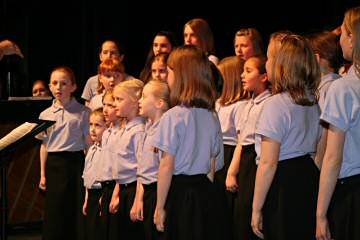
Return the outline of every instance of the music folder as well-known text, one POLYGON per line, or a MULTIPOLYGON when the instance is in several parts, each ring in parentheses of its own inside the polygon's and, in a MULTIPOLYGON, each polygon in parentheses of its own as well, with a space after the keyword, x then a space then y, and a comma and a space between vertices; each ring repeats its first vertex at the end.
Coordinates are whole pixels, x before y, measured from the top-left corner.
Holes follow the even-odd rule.
POLYGON ((7 155, 14 151, 17 147, 29 139, 34 137, 41 132, 44 131, 55 123, 55 121, 41 120, 37 120, 33 122, 26 122, 22 124, 14 129, 0 140, 0 165, 4 164, 3 159, 7 155))

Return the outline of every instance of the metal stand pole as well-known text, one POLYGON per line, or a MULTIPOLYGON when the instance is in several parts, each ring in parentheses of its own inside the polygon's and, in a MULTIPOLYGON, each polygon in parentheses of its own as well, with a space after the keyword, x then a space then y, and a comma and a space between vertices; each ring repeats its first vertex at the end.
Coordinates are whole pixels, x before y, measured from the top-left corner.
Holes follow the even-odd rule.
POLYGON ((5 165, 1 166, 1 208, 1 240, 7 240, 7 219, 8 215, 7 202, 7 164, 3 164, 5 165))

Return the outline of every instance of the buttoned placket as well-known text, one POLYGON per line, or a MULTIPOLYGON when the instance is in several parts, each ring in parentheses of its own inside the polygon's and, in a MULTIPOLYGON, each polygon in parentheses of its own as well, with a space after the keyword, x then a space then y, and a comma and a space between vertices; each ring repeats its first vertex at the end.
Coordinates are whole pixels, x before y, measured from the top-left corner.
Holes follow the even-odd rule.
POLYGON ((88 170, 92 165, 93 159, 95 154, 98 150, 98 143, 97 143, 93 145, 91 149, 93 151, 90 159, 89 160, 88 164, 87 165, 87 169, 85 170, 88 170))

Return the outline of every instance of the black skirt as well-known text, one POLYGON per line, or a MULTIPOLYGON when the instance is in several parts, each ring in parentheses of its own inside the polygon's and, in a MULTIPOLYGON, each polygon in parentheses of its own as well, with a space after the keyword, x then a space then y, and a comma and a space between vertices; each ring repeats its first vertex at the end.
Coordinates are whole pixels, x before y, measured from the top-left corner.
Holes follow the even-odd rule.
POLYGON ((331 234, 331 237, 335 239, 357 240, 360 239, 360 175, 355 175, 338 180, 331 202, 329 209, 328 216, 331 234))
POLYGON ((77 152, 49 152, 46 163, 46 190, 45 205, 43 229, 43 239, 48 240, 79 239, 83 239, 84 225, 82 211, 82 206, 84 198, 84 189, 83 185, 82 174, 84 163, 84 154, 82 150, 77 152))
POLYGON ((263 230, 265 239, 278 240, 287 240, 291 239, 296 240, 308 240, 315 239, 316 231, 316 209, 318 189, 319 179, 319 171, 310 155, 306 155, 286 160, 279 161, 275 175, 266 198, 263 209, 263 230))
POLYGON ((224 165, 222 169, 216 172, 215 177, 215 181, 221 183, 224 187, 225 185, 225 184, 227 173, 228 170, 232 160, 234 151, 236 146, 226 145, 224 143, 224 165))
POLYGON ((143 202, 143 212, 144 218, 143 222, 144 232, 145 237, 143 238, 146 240, 156 240, 160 238, 161 234, 161 233, 157 231, 156 227, 153 220, 154 215, 156 206, 157 192, 157 182, 152 183, 147 185, 143 184, 144 191, 143 202))
MULTIPOLYGON (((232 219, 233 213, 234 203, 234 199, 236 194, 226 190, 226 181, 227 173, 233 157, 234 151, 236 146, 226 145, 224 143, 224 167, 220 170, 215 173, 215 178, 214 183, 216 183, 220 189, 224 192, 226 199, 226 206, 228 213, 229 218, 232 219)), ((232 225, 232 221, 230 221, 230 226, 232 225)))
POLYGON ((88 189, 87 211, 87 215, 83 218, 85 218, 85 239, 88 240, 94 240, 101 239, 102 235, 101 236, 100 219, 100 209, 99 200, 102 194, 102 190, 100 189, 88 189))
POLYGON ((228 225, 225 215, 225 198, 218 198, 221 194, 212 182, 210 182, 206 175, 201 174, 199 175, 175 175, 173 176, 166 203, 165 207, 166 215, 164 236, 164 239, 179 240, 185 240, 192 239, 201 240, 224 239, 229 239, 228 230, 226 229, 228 225))
POLYGON ((256 173, 257 167, 255 160, 256 158, 255 145, 254 144, 250 145, 243 145, 240 158, 240 164, 238 176, 238 192, 237 192, 234 200, 233 227, 233 233, 234 239, 238 240, 249 239, 247 240, 260 239, 253 233, 251 225, 252 207, 256 173))

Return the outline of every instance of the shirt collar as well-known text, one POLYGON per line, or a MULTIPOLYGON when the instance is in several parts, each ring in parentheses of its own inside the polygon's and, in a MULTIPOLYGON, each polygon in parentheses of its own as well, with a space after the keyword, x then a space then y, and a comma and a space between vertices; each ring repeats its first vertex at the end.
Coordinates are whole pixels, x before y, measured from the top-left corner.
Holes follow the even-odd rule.
POLYGON ((97 142, 93 144, 91 148, 94 152, 95 151, 101 147, 100 145, 101 144, 97 142))
POLYGON ((145 128, 145 132, 148 134, 146 135, 152 135, 154 134, 156 130, 158 125, 159 125, 160 119, 159 119, 153 123, 149 120, 146 122, 145 128))
POLYGON ((119 122, 115 122, 117 123, 111 123, 110 127, 106 130, 110 133, 114 132, 115 133, 121 129, 121 123, 119 122))
POLYGON ((52 109, 53 113, 55 113, 61 110, 66 110, 71 108, 76 102, 76 100, 72 97, 68 103, 63 106, 58 105, 60 104, 56 104, 56 99, 54 99, 52 105, 52 109))
POLYGON ((320 88, 327 83, 336 79, 340 78, 341 76, 335 73, 330 73, 328 74, 327 74, 322 77, 321 78, 320 85, 319 83, 319 88, 320 88))
POLYGON ((140 116, 133 118, 133 119, 125 124, 125 130, 128 130, 137 125, 142 124, 144 123, 144 119, 143 117, 139 117, 140 116))
POLYGON ((352 64, 348 71, 347 75, 356 75, 354 64, 353 66, 352 64))
POLYGON ((266 90, 254 98, 253 99, 253 100, 255 104, 259 104, 260 103, 271 95, 270 91, 268 89, 266 90))

